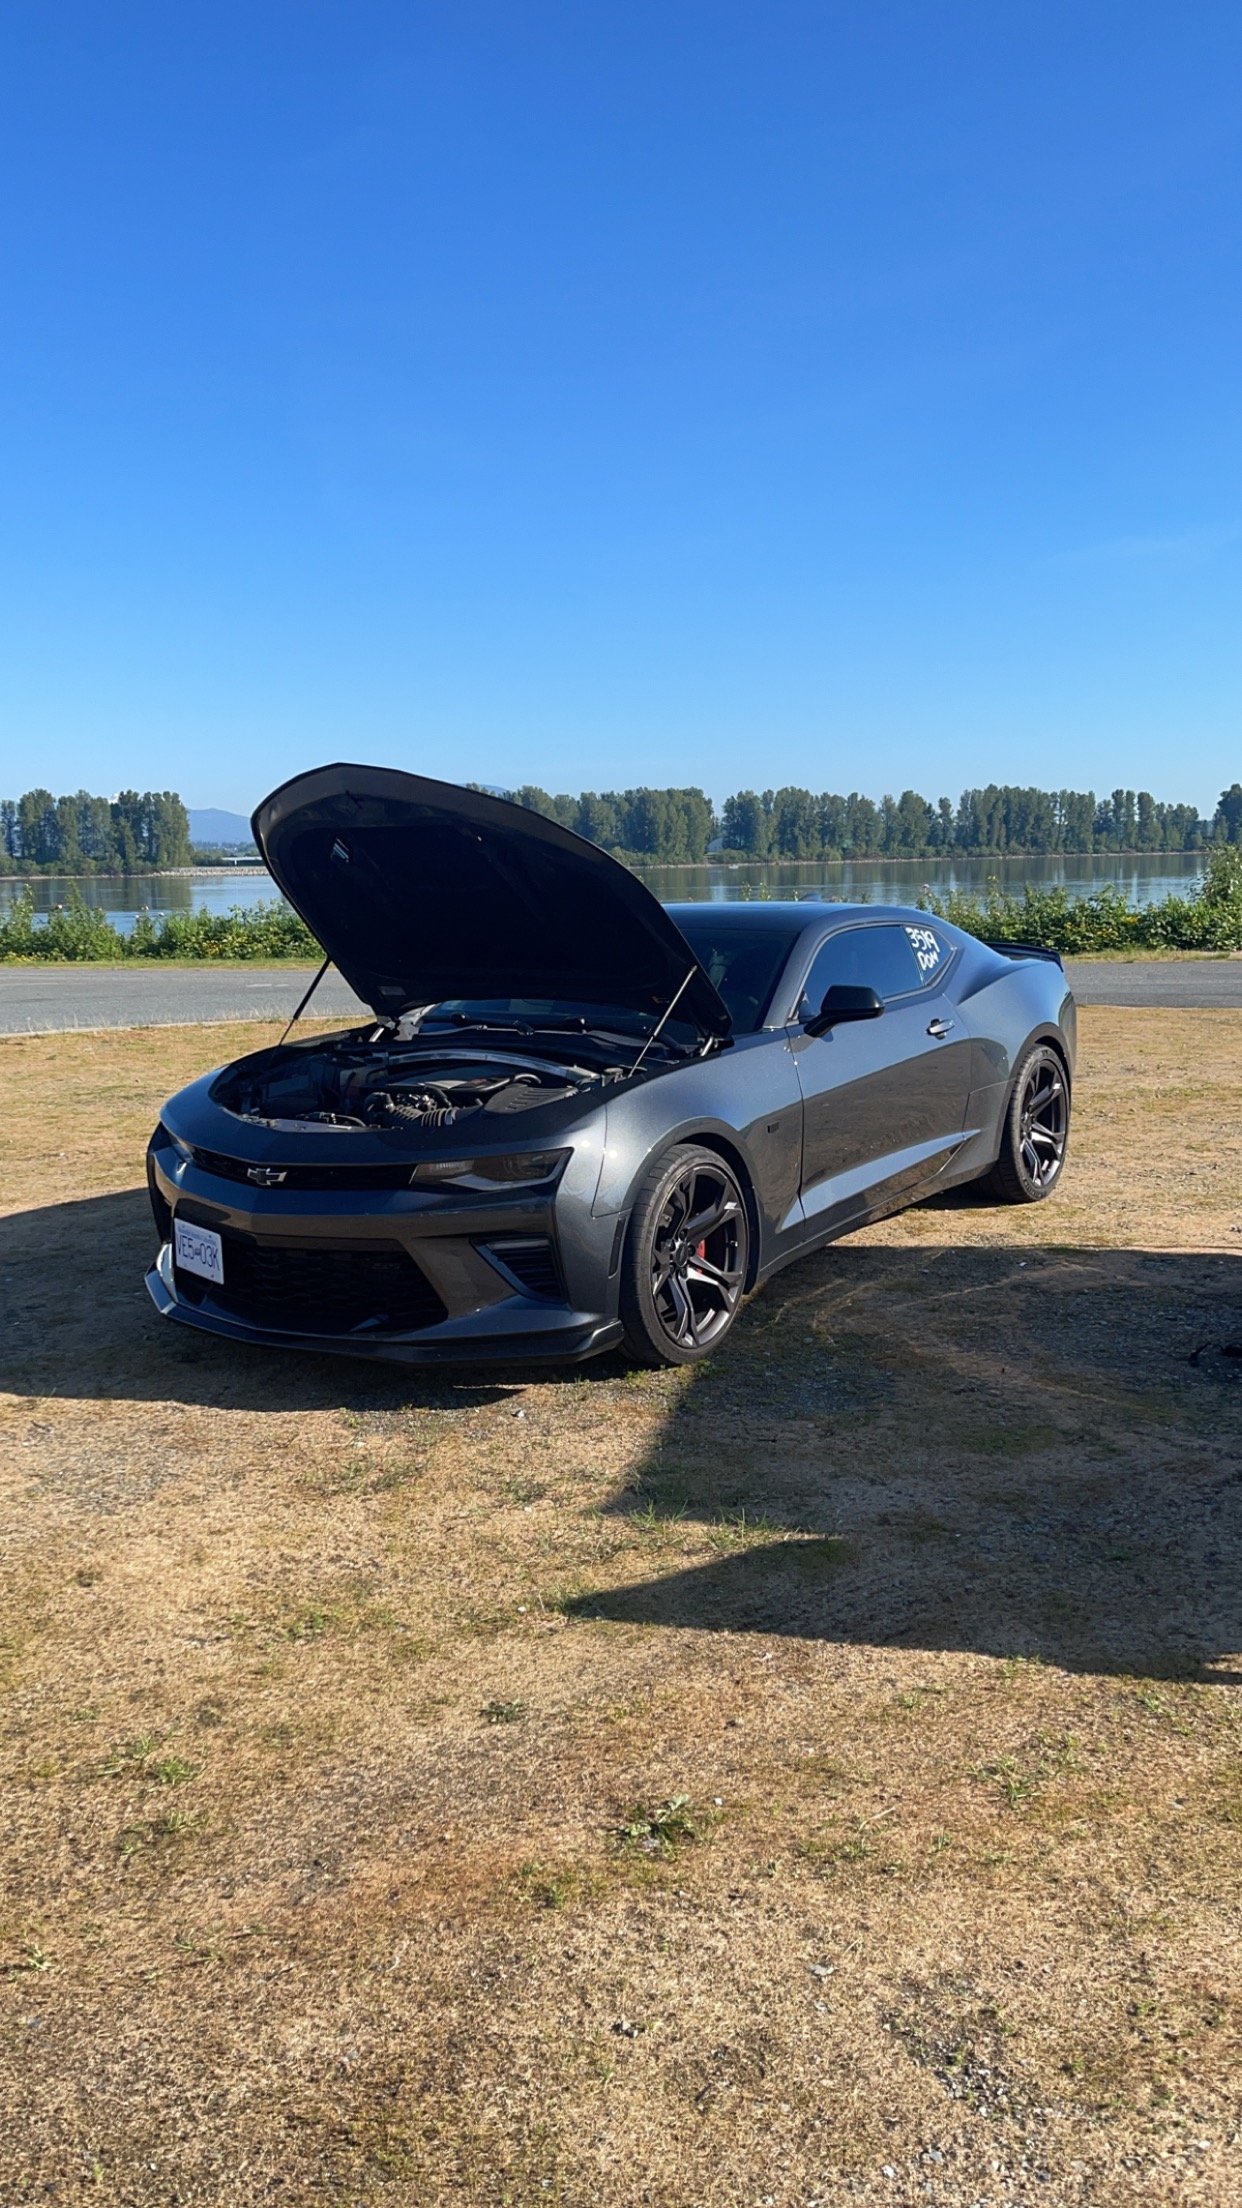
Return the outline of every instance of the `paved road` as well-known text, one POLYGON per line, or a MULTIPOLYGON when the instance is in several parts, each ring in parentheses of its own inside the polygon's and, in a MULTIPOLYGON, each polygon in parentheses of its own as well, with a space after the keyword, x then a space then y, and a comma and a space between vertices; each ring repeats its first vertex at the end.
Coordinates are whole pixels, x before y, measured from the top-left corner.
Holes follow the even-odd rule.
POLYGON ((1066 972, 1079 1004, 1168 1008, 1203 1008, 1242 1007, 1242 958, 1218 959, 1195 957, 1152 961, 1066 960, 1066 972))
MULTIPOLYGON (((0 1033, 36 1032, 267 1019, 284 1025, 310 982, 314 969, 249 967, 128 966, 52 965, 0 966, 0 1033)), ((340 977, 331 971, 320 985, 308 1009, 318 1015, 351 1019, 367 1013, 340 977)))
MULTIPOLYGON (((0 966, 0 1034, 265 1019, 283 1023, 290 1016, 314 969, 247 967, 122 967, 50 964, 46 966, 0 966)), ((1173 1008, 1242 1007, 1242 958, 1223 960, 1189 958, 1175 961, 1067 961, 1067 973, 1082 1004, 1173 1008)), ((315 993, 311 1009, 317 1014, 348 1019, 366 1012, 339 976, 330 972, 315 993)))

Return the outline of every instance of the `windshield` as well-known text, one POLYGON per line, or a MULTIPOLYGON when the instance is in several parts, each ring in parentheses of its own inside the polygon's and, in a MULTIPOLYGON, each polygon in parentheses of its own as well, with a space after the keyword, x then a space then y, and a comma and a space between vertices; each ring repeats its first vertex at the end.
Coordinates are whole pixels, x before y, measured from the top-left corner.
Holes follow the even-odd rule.
POLYGON ((785 931, 764 920, 747 921, 745 916, 705 904, 701 916, 680 909, 676 916, 680 928, 726 1005, 736 1034, 756 1032, 767 1010, 775 985, 801 930, 792 927, 785 931))
MULTIPOLYGON (((678 926, 727 1007, 735 1033, 752 1033, 760 1027, 775 985, 801 931, 774 927, 769 919, 748 919, 741 911, 704 905, 699 912, 677 911, 678 926)), ((442 999, 424 1013, 420 1025, 490 1023, 529 1030, 565 1030, 589 1033, 607 1032, 641 1041, 650 1035, 666 1007, 655 1001, 649 1013, 633 1007, 603 1005, 570 998, 500 995, 486 998, 442 999)), ((695 1028, 676 1013, 662 1025, 661 1040, 683 1048, 695 1042, 695 1028)))

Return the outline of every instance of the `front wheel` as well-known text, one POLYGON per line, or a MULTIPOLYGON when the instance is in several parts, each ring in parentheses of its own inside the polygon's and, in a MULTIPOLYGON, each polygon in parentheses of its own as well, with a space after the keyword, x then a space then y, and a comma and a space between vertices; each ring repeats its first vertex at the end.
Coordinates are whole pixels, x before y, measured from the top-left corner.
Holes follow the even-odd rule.
POLYGON ((636 1195, 622 1263, 621 1308, 626 1348, 637 1361, 650 1365, 691 1363, 714 1351, 731 1327, 742 1300, 749 1254, 749 1224, 744 1196, 734 1171, 714 1153, 696 1145, 680 1145, 650 1167, 636 1195))
POLYGON ((1003 1202, 1034 1203, 1047 1197, 1058 1182, 1066 1157, 1070 1119, 1070 1096, 1066 1069, 1056 1050, 1041 1044, 1030 1051, 1020 1066, 1004 1120, 1000 1152, 997 1160, 980 1184, 1003 1202))

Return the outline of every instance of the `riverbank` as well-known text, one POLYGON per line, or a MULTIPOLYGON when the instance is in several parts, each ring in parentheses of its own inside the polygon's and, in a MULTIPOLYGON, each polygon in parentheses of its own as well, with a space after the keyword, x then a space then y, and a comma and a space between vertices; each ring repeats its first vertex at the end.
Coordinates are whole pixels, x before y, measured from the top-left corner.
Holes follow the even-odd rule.
MULTIPOLYGON (((738 871, 773 865, 793 871, 822 872, 824 868, 874 863, 893 868, 929 869, 946 861, 1000 866, 1033 861, 1066 861, 1147 862, 1206 858, 1208 847, 1195 845, 1155 850, 1124 846, 1049 851, 939 848, 914 854, 882 851, 840 852, 796 859, 776 852, 762 856, 738 850, 711 851, 699 860, 659 859, 645 853, 613 849, 608 854, 638 873, 738 871)), ((0 866, 0 884, 48 881, 127 884, 131 879, 185 879, 198 875, 264 875, 268 870, 257 856, 236 860, 202 858, 180 867, 138 868, 132 874, 108 868, 66 873, 58 864, 0 866)))
MULTIPOLYGON (((1132 906, 1115 883, 1077 896, 1062 886, 1023 885, 1017 892, 992 881, 984 891, 919 889, 909 901, 983 938, 1023 941, 1070 954, 1242 950, 1242 846, 1227 846, 1209 853, 1203 877, 1185 893, 1173 892, 1148 905, 1132 906)), ((78 895, 44 915, 27 892, 0 915, 0 962, 110 963, 134 961, 317 960, 321 948, 292 908, 275 901, 218 912, 205 909, 138 913, 127 932, 107 912, 78 895)), ((754 892, 758 901, 767 901, 772 891, 765 881, 754 892)))

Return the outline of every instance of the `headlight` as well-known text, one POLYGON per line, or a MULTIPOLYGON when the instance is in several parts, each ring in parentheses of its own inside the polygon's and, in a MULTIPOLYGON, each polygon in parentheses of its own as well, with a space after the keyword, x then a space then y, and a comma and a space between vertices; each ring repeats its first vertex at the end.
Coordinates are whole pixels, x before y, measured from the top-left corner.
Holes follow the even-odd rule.
POLYGON ((443 1185, 486 1190, 546 1186, 557 1180, 569 1155, 568 1149, 538 1153, 515 1154, 496 1157, 422 1162, 415 1167, 412 1176, 413 1185, 443 1185))
POLYGON ((163 1133, 167 1141, 184 1161, 193 1158, 193 1148, 170 1130, 165 1123, 161 1123, 163 1133))

